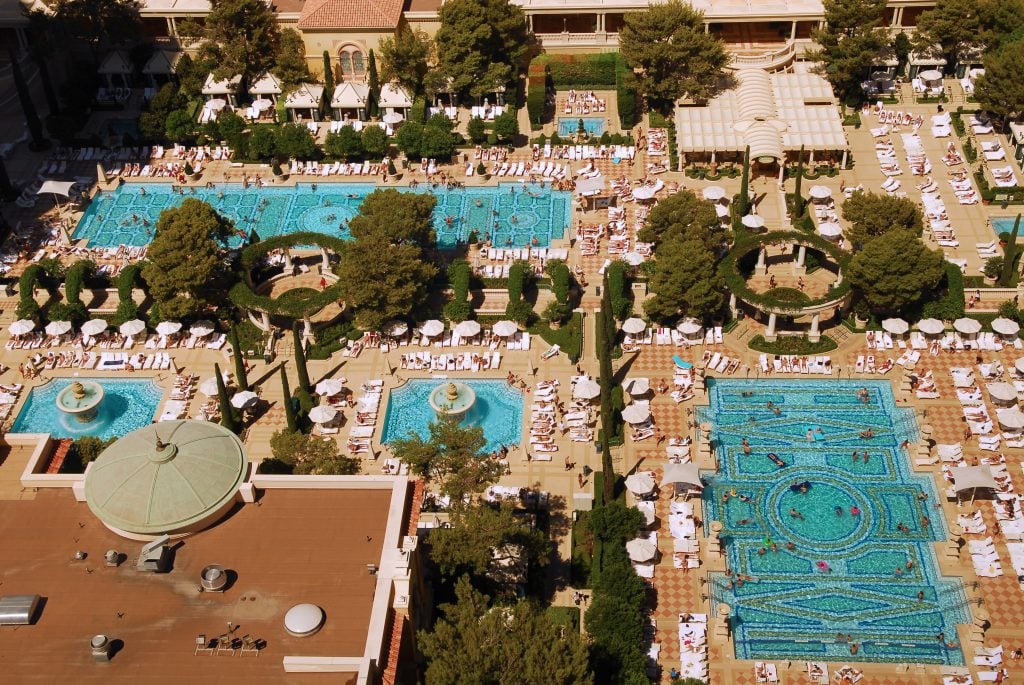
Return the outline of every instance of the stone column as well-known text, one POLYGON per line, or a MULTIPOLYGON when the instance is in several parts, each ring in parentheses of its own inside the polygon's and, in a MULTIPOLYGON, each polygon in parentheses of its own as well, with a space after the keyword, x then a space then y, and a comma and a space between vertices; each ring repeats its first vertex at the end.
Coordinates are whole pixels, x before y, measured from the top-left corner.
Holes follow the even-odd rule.
POLYGON ((840 268, 837 271, 835 286, 833 287, 838 287, 843 281, 843 274, 840 268))
POLYGON ((802 275, 806 273, 805 261, 806 255, 806 247, 800 244, 797 248, 797 253, 795 261, 793 262, 792 271, 793 275, 802 275))
POLYGON ((774 313, 770 313, 766 332, 764 337, 767 342, 773 342, 776 338, 776 333, 777 315, 774 313))
POLYGON ((738 311, 738 302, 735 293, 730 293, 729 303, 729 307, 732 317, 736 318, 738 311))
POLYGON ((808 340, 811 342, 818 342, 820 339, 820 332, 819 328, 820 318, 820 313, 814 313, 812 316, 808 340))
POLYGON ((311 321, 308 317, 303 319, 303 334, 304 338, 313 338, 313 333, 311 321))
POLYGON ((767 273, 766 256, 766 249, 762 247, 763 248, 759 248, 758 259, 755 268, 755 273, 759 275, 764 275, 767 273))
POLYGON ((791 24, 791 30, 790 41, 795 41, 796 37, 797 30, 797 26, 798 22, 794 20, 791 24))
POLYGON ((605 15, 604 13, 597 14, 596 33, 606 33, 605 15))
POLYGON ((271 329, 271 322, 269 313, 264 310, 261 314, 262 321, 262 325, 265 331, 269 332, 271 329))
POLYGON ((847 165, 848 157, 848 150, 844 149, 842 155, 841 165, 840 167, 841 169, 845 169, 847 165))
POLYGON ((290 249, 286 248, 284 250, 284 272, 290 274, 293 269, 293 265, 291 259, 290 249))
POLYGON ((321 270, 323 274, 329 272, 329 266, 330 268, 329 259, 329 254, 326 248, 321 248, 321 255, 322 259, 321 270))
POLYGON ((898 27, 902 26, 903 16, 903 7, 897 7, 894 12, 893 22, 892 26, 898 27))

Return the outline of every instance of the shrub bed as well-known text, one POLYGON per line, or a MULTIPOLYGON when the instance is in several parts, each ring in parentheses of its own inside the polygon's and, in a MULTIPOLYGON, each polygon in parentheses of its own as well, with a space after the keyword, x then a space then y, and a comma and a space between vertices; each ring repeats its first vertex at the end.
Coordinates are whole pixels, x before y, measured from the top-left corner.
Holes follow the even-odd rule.
POLYGON ((810 342, 806 337, 784 336, 780 337, 774 342, 767 342, 762 335, 757 335, 749 341, 748 346, 755 351, 774 354, 787 355, 801 355, 822 354, 838 349, 837 343, 827 336, 823 335, 817 343, 810 342))
POLYGON ((538 335, 550 345, 558 344, 562 352, 566 354, 572 363, 576 363, 582 355, 583 335, 583 319, 581 313, 575 312, 560 328, 554 329, 546 322, 537 322, 527 330, 532 334, 538 335))
POLYGON ((621 59, 618 53, 572 54, 551 54, 545 53, 534 58, 530 65, 531 70, 536 64, 545 67, 554 86, 558 88, 595 89, 607 89, 616 85, 616 70, 621 59))

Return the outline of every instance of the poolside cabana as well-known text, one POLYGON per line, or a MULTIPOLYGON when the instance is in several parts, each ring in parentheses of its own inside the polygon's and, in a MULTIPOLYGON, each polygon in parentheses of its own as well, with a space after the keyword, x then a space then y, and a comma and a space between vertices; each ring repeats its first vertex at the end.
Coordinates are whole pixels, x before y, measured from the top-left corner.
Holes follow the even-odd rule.
POLYGON ((142 72, 146 79, 150 87, 157 88, 171 81, 174 75, 177 62, 180 57, 181 53, 177 52, 172 53, 164 50, 156 50, 143 67, 142 72))
POLYGON ((719 155, 739 163, 746 148, 750 148, 751 159, 763 166, 783 163, 797 154, 802 146, 808 153, 812 164, 816 152, 839 157, 844 167, 848 146, 839 111, 828 82, 817 74, 803 73, 769 73, 762 69, 743 68, 736 72, 738 86, 717 96, 703 106, 683 106, 676 109, 675 119, 680 163, 685 165, 688 159, 702 159, 715 163, 720 161, 719 155))
POLYGON ((101 63, 97 71, 105 83, 108 88, 115 88, 130 87, 131 76, 134 70, 133 66, 127 55, 121 51, 113 51, 107 55, 101 63))
POLYGON ((941 49, 938 45, 931 49, 923 52, 910 52, 908 63, 908 74, 911 79, 917 78, 922 71, 933 70, 938 70, 940 73, 944 71, 947 64, 947 60, 941 56, 941 49))
POLYGON ((951 470, 953 481, 953 489, 959 499, 961 493, 971 491, 971 499, 973 503, 978 489, 989 490, 996 490, 998 487, 990 467, 986 465, 954 467, 951 470))
POLYGON ((291 121, 319 121, 324 92, 324 85, 309 83, 303 83, 285 97, 285 105, 291 121))
POLYGON ((703 484, 700 478, 698 466, 693 463, 670 463, 665 464, 661 486, 671 485, 675 491, 673 496, 682 495, 687 495, 698 493, 703 489, 703 484))
POLYGON ((249 94, 255 99, 261 99, 268 100, 276 106, 277 102, 283 91, 282 83, 274 74, 267 72, 255 80, 248 90, 249 94))
POLYGON ((369 86, 363 83, 345 82, 338 85, 333 92, 330 106, 335 120, 356 119, 363 121, 367 121, 367 109, 369 98, 369 86))
POLYGON ((396 83, 392 82, 383 85, 378 96, 378 104, 382 114, 399 113, 406 119, 412 104, 412 98, 406 89, 396 83))
POLYGON ((212 72, 207 76, 202 89, 202 93, 208 103, 209 102, 216 100, 223 100, 233 108, 237 105, 237 100, 238 92, 241 82, 241 75, 236 75, 226 79, 216 79, 212 72))

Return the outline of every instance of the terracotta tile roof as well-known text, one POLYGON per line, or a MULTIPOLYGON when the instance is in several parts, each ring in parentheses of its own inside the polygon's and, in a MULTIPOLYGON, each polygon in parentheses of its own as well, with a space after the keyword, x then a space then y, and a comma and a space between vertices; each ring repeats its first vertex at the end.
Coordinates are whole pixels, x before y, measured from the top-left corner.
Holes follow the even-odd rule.
POLYGON ((299 29, 368 28, 393 29, 397 27, 401 16, 404 0, 307 0, 303 6, 298 23, 299 29))

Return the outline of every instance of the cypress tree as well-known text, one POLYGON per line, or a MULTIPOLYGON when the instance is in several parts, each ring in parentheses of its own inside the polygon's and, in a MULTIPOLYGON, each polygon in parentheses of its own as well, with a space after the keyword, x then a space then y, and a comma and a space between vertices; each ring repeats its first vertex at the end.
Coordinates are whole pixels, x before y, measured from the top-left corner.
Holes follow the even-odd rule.
POLYGON ((599 363, 599 383, 601 391, 600 400, 601 427, 603 436, 602 448, 603 495, 605 501, 610 501, 614 494, 614 484, 615 474, 610 452, 609 441, 614 434, 612 401, 611 397, 612 371, 610 347, 606 332, 607 328, 606 321, 611 315, 603 309, 596 314, 595 325, 596 330, 595 339, 596 351, 599 363))
POLYGON ((40 74, 40 78, 47 103, 48 109, 48 115, 53 116, 59 114, 60 109, 59 104, 51 79, 47 64, 45 58, 38 50, 33 50, 36 64, 40 74))
POLYGON ((292 432, 298 432, 298 419, 290 389, 289 383, 284 364, 280 365, 280 372, 287 426, 288 430, 292 432))
POLYGON ((8 50, 9 56, 12 68, 13 79, 25 117, 27 126, 31 134, 33 148, 38 149, 44 148, 46 143, 43 134, 42 125, 33 102, 18 61, 13 50, 8 50))
POLYGON ((744 216, 748 213, 749 205, 749 187, 750 165, 750 147, 746 146, 744 154, 741 183, 739 195, 739 207, 740 215, 744 216))
POLYGON ((9 200, 13 199, 17 196, 17 192, 11 183, 10 178, 6 169, 5 161, 0 157, 0 199, 5 200, 9 200))
POLYGON ((295 321, 292 328, 295 353, 295 363, 296 363, 300 392, 310 393, 312 392, 310 380, 308 372, 302 337, 299 327, 299 323, 295 321))
POLYGON ((221 416, 221 425, 227 429, 234 433, 238 433, 240 427, 233 407, 230 402, 228 395, 226 386, 224 383, 219 364, 215 363, 214 368, 218 394, 218 399, 221 416))
POLYGON ((368 97, 369 115, 372 118, 376 118, 379 113, 379 85, 374 50, 369 50, 368 65, 368 83, 369 93, 368 97))
POLYGON ((324 49, 323 54, 325 96, 325 100, 329 102, 333 95, 335 86, 333 68, 330 55, 328 51, 324 49))
POLYGON ((999 280, 1000 287, 1009 287, 1011 283, 1014 271, 1014 265, 1018 251, 1017 242, 1018 231, 1022 214, 1018 214, 1011 232, 1010 238, 1004 251, 1004 259, 1002 271, 999 280))
POLYGON ((240 390, 245 391, 249 389, 245 365, 240 348, 236 325, 232 322, 229 332, 229 345, 231 345, 233 351, 232 355, 234 363, 234 368, 238 386, 240 390))
POLYGON ((804 146, 801 146, 798 156, 798 162, 796 179, 794 193, 794 219, 803 215, 804 209, 804 200, 802 196, 802 181, 804 174, 803 158, 804 146))

